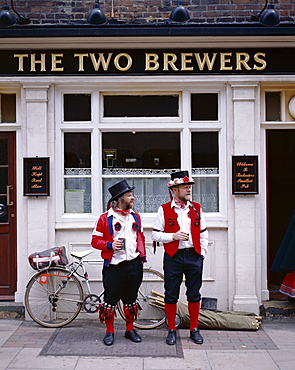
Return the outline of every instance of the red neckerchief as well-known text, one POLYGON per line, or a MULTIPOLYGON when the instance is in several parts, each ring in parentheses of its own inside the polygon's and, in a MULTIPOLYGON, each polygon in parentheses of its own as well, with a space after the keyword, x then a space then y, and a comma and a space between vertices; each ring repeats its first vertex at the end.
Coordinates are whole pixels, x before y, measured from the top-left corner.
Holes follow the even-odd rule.
POLYGON ((122 214, 123 216, 127 216, 125 215, 130 214, 130 211, 128 210, 124 210, 117 208, 116 207, 115 211, 122 214))
POLYGON ((186 207, 187 203, 185 202, 178 202, 174 200, 177 205, 183 209, 186 207))

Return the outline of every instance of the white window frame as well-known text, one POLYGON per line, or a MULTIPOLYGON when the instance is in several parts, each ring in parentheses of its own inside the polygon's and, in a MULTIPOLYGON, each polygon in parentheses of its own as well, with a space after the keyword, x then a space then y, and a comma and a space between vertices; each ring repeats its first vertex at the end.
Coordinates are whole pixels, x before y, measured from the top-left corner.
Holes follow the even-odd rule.
MULTIPOLYGON (((92 190, 92 213, 75 214, 63 213, 64 197, 64 191, 58 190, 56 195, 56 219, 58 223, 66 223, 79 224, 84 221, 92 225, 102 211, 102 171, 101 144, 103 132, 133 131, 136 123, 136 131, 175 131, 180 132, 180 143, 181 169, 191 169, 191 132, 205 131, 204 132, 214 131, 219 133, 219 212, 206 213, 206 219, 218 222, 226 221, 227 215, 227 190, 226 143, 226 84, 216 84, 212 83, 210 87, 206 84, 191 81, 178 86, 176 90, 174 83, 164 85, 166 90, 154 88, 149 84, 144 90, 142 86, 129 84, 125 87, 117 88, 99 89, 102 85, 66 85, 56 86, 56 110, 55 114, 56 126, 56 188, 64 190, 63 157, 63 133, 68 132, 91 132, 92 190), (148 95, 179 95, 179 117, 161 117, 157 118, 147 117, 103 117, 103 101, 102 96, 106 94, 113 95, 137 95, 141 94, 148 95), (91 121, 73 122, 63 122, 63 97, 64 93, 83 94, 91 94, 91 121), (218 93, 218 120, 210 121, 191 121, 190 97, 191 93, 218 93)), ((154 219, 155 213, 142 213, 143 222, 150 226, 154 219)))

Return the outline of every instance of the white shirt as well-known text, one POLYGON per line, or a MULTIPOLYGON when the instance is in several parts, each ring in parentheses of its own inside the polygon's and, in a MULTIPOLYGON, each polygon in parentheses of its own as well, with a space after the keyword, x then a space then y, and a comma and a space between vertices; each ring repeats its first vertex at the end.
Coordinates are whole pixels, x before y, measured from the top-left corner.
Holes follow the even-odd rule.
MULTIPOLYGON (((185 208, 181 208, 173 199, 171 203, 171 208, 175 207, 174 208, 177 215, 177 220, 181 230, 189 235, 189 239, 186 241, 179 240, 179 244, 178 249, 193 248, 192 235, 190 230, 191 228, 191 219, 188 215, 190 202, 187 202, 185 208)), ((154 229, 152 233, 152 240, 157 242, 166 243, 173 241, 173 233, 165 233, 164 230, 165 224, 163 207, 160 206, 154 222, 154 229)), ((201 255, 205 256, 208 250, 208 232, 206 228, 206 224, 201 208, 200 213, 201 220, 200 229, 201 230, 200 237, 201 251, 201 255)))
POLYGON ((130 210, 131 213, 128 213, 125 217, 111 208, 108 211, 108 216, 113 216, 113 228, 114 232, 113 236, 114 240, 121 238, 125 238, 125 250, 114 250, 114 253, 110 262, 110 264, 116 265, 124 261, 129 261, 135 259, 140 253, 136 250, 137 246, 137 241, 136 243, 137 235, 137 231, 132 229, 132 226, 135 221, 134 217, 132 216, 133 210, 130 210), (116 230, 115 226, 117 223, 117 228, 120 224, 120 230, 116 230))

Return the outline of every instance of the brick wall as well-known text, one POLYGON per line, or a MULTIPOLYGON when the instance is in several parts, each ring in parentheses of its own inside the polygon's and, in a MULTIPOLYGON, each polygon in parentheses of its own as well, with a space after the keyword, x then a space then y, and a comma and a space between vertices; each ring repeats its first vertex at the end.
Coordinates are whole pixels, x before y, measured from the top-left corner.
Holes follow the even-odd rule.
MULTIPOLYGON (((31 19, 31 24, 78 24, 85 23, 88 14, 93 7, 94 1, 70 0, 59 1, 33 0, 14 0, 14 7, 18 13, 31 19)), ((265 4, 265 0, 183 0, 184 6, 188 9, 192 21, 199 23, 222 23, 245 22, 251 22, 251 15, 261 11, 265 4)), ((153 22, 169 18, 170 13, 177 3, 178 0, 100 0, 101 9, 109 19, 112 13, 112 4, 113 2, 114 17, 129 22, 135 22, 140 23, 149 22, 153 22)), ((282 21, 290 22, 295 20, 295 0, 272 0, 275 5, 275 9, 279 14, 282 21)), ((4 0, 1 0, 0 4, 4 5, 4 0)), ((10 0, 8 0, 8 4, 11 10, 10 0)))

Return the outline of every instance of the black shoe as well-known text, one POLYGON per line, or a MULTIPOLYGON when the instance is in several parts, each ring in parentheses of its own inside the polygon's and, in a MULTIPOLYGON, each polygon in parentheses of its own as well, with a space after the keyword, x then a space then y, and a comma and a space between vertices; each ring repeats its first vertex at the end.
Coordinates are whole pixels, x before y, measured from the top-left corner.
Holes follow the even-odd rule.
POLYGON ((176 341, 176 331, 174 329, 170 329, 167 336, 166 341, 167 344, 170 345, 175 345, 176 341))
POLYGON ((130 331, 126 331, 125 334, 125 338, 129 339, 133 342, 139 343, 140 341, 141 343, 141 338, 139 334, 134 330, 134 329, 130 331))
POLYGON ((108 346, 113 345, 114 341, 114 333, 110 332, 106 333, 106 334, 103 340, 103 343, 108 346))
POLYGON ((202 344, 203 342, 203 338, 199 332, 200 331, 196 328, 194 328, 193 331, 190 331, 190 338, 197 344, 202 344))

